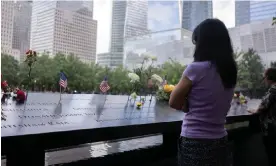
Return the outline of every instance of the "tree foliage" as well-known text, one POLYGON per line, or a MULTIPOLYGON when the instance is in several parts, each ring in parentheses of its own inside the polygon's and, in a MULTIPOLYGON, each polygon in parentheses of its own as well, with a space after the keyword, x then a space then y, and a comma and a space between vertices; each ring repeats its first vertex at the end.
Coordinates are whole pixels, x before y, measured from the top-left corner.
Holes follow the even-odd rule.
MULTIPOLYGON (((58 54, 52 58, 47 54, 40 55, 34 65, 31 77, 32 82, 29 83, 28 79, 28 66, 24 63, 19 63, 11 56, 1 54, 3 80, 7 80, 10 86, 22 86, 26 87, 30 83, 30 87, 36 87, 36 90, 52 90, 56 91, 60 89, 58 84, 59 78, 59 72, 62 71, 68 76, 68 86, 69 90, 75 90, 85 92, 99 92, 99 86, 104 77, 108 76, 108 82, 111 88, 109 92, 113 94, 127 93, 131 93, 133 88, 127 75, 129 72, 134 72, 141 77, 140 82, 136 90, 138 94, 142 91, 148 90, 147 82, 153 74, 157 74, 162 77, 166 77, 169 84, 177 84, 182 75, 183 71, 185 70, 185 66, 173 60, 168 61, 161 65, 156 66, 152 65, 145 67, 139 67, 131 71, 127 70, 122 66, 112 69, 94 64, 86 64, 73 55, 68 55, 58 54)), ((264 68, 260 56, 252 49, 250 49, 246 52, 240 52, 236 51, 234 55, 238 65, 238 82, 237 87, 253 91, 257 89, 263 88, 261 81, 264 68)), ((276 67, 276 62, 271 62, 271 66, 276 67)))
POLYGON ((2 80, 7 80, 9 84, 15 85, 13 84, 18 84, 18 78, 17 78, 19 74, 19 65, 17 60, 16 60, 11 56, 9 56, 5 54, 1 54, 1 72, 6 74, 2 74, 2 80))
POLYGON ((252 94, 253 92, 259 89, 263 89, 264 88, 262 82, 263 75, 264 69, 264 65, 263 65, 260 57, 253 49, 249 49, 247 52, 243 53, 242 54, 239 61, 237 61, 238 67, 238 87, 249 90, 252 94))
MULTIPOLYGON (((18 62, 11 56, 1 54, 3 79, 8 81, 9 85, 12 87, 18 86, 25 87, 29 85, 39 91, 48 90, 58 91, 59 87, 58 83, 60 70, 64 72, 68 78, 68 85, 69 91, 74 90, 85 92, 99 92, 99 86, 105 76, 108 76, 108 81, 110 88, 109 93, 116 94, 125 93, 130 93, 133 88, 127 75, 130 71, 126 69, 122 66, 112 69, 94 64, 87 64, 82 62, 75 55, 68 55, 58 54, 52 58, 47 54, 42 54, 37 57, 37 61, 34 63, 30 83, 28 79, 28 73, 29 69, 27 64, 18 62)), ((166 62, 165 64, 156 67, 152 66, 145 67, 141 70, 140 68, 135 69, 136 72, 140 72, 142 82, 138 86, 138 94, 140 89, 147 89, 147 81, 151 76, 153 74, 157 74, 163 77, 167 74, 167 81, 172 84, 176 84, 179 80, 185 68, 185 66, 177 62, 166 62)))
POLYGON ((167 80, 169 80, 169 83, 174 85, 178 83, 179 80, 182 75, 184 70, 185 70, 186 66, 184 66, 178 62, 172 61, 170 62, 166 62, 162 65, 160 67, 158 72, 157 73, 161 76, 166 76, 167 80))

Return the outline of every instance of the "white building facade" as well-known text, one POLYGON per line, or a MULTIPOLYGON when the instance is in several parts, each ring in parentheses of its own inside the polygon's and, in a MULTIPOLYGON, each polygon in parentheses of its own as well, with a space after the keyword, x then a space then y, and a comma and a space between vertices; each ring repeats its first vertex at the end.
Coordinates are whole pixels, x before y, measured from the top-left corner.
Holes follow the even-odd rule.
POLYGON ((13 28, 13 11, 14 3, 11 1, 2 1, 1 4, 1 47, 4 48, 10 49, 12 48, 13 28))
POLYGON ((12 48, 13 34, 13 29, 14 21, 13 23, 14 17, 14 2, 12 1, 1 1, 1 53, 3 53, 9 55, 14 56, 15 59, 19 61, 20 59, 19 50, 14 49, 12 48))
POLYGON ((186 65, 192 62, 193 58, 194 46, 192 42, 192 32, 184 29, 172 29, 170 30, 156 32, 145 35, 135 37, 127 38, 125 43, 124 62, 124 67, 129 68, 127 69, 132 69, 136 67, 143 61, 144 55, 156 56, 158 58, 154 65, 160 65, 168 61, 176 61, 186 65))
MULTIPOLYGON (((192 32, 184 29, 174 29, 172 30, 162 31, 145 35, 134 37, 129 38, 125 40, 124 59, 124 66, 129 69, 137 68, 137 64, 142 63, 144 55, 149 55, 156 56, 157 60, 156 65, 159 65, 171 60, 179 62, 182 64, 187 65, 193 61, 193 55, 195 47, 192 42, 192 32)), ((276 26, 272 26, 272 20, 270 19, 260 21, 256 21, 249 24, 245 24, 240 26, 228 29, 230 37, 232 41, 234 50, 246 52, 248 49, 253 48, 259 54, 261 58, 263 63, 268 67, 272 61, 276 61, 276 26)))
POLYGON ((102 65, 100 66, 105 66, 109 67, 114 68, 118 66, 122 65, 123 57, 122 58, 121 53, 113 53, 107 52, 109 53, 101 53, 97 54, 97 64, 102 65))
POLYGON ((276 27, 271 25, 272 23, 272 19, 266 19, 268 20, 256 21, 249 24, 245 24, 237 27, 231 28, 229 29, 229 33, 232 40, 233 46, 236 50, 243 51, 248 51, 249 48, 253 48, 259 54, 262 59, 263 63, 268 66, 269 65, 271 61, 276 61, 276 27))
POLYGON ((28 1, 17 1, 14 5, 14 18, 13 31, 12 48, 20 51, 20 58, 19 58, 21 62, 24 60, 26 50, 30 49, 30 35, 31 21, 32 3, 28 1))
MULTIPOLYGON (((34 1, 33 4, 32 22, 31 33, 31 48, 39 53, 47 53, 52 56, 56 55, 58 53, 69 54, 73 54, 80 58, 84 62, 90 63, 95 62, 96 54, 97 26, 97 21, 93 19, 93 12, 90 8, 86 7, 90 5, 81 1, 34 1)), ((92 0, 88 2, 93 3, 92 0)))

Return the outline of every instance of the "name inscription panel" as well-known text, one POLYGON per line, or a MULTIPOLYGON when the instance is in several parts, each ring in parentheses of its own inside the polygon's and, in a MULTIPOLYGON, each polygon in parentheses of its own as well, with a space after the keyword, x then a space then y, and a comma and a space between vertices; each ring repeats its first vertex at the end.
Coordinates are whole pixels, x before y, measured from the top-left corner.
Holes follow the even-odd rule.
MULTIPOLYGON (((7 103, 2 105, 3 111, 7 117, 7 121, 2 121, 1 130, 2 128, 2 135, 9 135, 6 133, 15 133, 10 130, 24 131, 23 133, 29 129, 33 130, 34 129, 40 130, 39 132, 55 130, 67 130, 79 128, 94 128, 121 125, 126 125, 144 123, 153 123, 157 121, 161 121, 166 120, 167 115, 174 113, 163 108, 165 106, 156 106, 156 100, 149 101, 150 97, 145 97, 146 101, 140 110, 136 108, 136 101, 129 101, 127 96, 91 95, 72 95, 64 95, 60 101, 59 98, 59 94, 34 94, 30 93, 28 96, 28 100, 25 104, 17 105, 13 100, 8 100, 7 103)), ((176 120, 181 120, 181 116, 172 115, 167 118, 169 120, 174 118, 171 117, 176 117, 176 120)))

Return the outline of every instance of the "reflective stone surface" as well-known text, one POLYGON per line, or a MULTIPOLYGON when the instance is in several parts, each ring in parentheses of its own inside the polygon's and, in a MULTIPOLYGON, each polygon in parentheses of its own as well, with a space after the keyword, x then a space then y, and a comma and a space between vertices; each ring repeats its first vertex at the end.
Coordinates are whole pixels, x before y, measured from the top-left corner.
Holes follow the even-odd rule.
POLYGON ((59 99, 60 97, 58 93, 55 94, 51 93, 30 93, 28 96, 28 101, 22 105, 17 105, 14 101, 10 100, 4 105, 2 105, 3 110, 7 117, 7 121, 2 121, 1 128, 2 137, 8 136, 32 134, 73 130, 84 129, 103 128, 111 126, 121 126, 137 124, 142 124, 183 120, 183 112, 171 110, 166 104, 156 104, 154 97, 151 102, 149 96, 145 97, 146 101, 144 105, 138 110, 135 105, 133 106, 134 101, 128 101, 128 96, 105 95, 83 94, 63 94, 60 102, 59 99))
MULTIPOLYGON (((146 101, 144 105, 138 110, 133 101, 128 101, 128 96, 108 95, 84 94, 63 94, 60 101, 60 95, 57 93, 29 93, 27 104, 17 105, 13 100, 8 100, 6 104, 2 105, 3 110, 7 117, 7 121, 2 121, 1 128, 2 137, 9 136, 43 133, 84 129, 103 128, 111 126, 122 126, 138 124, 146 124, 162 122, 179 121, 183 120, 184 113, 180 111, 176 111, 168 107, 167 103, 162 103, 156 102, 154 96, 151 102, 149 96, 144 97, 146 101)), ((228 116, 248 115, 247 111, 244 109, 235 110, 232 108, 229 112, 228 116)), ((260 100, 252 100, 248 102, 249 108, 256 108, 260 100)), ((138 96, 137 101, 140 100, 138 96)))
MULTIPOLYGON (((136 124, 140 124, 175 121, 180 121, 183 119, 184 113, 170 109, 166 103, 156 103, 155 98, 150 102, 150 96, 145 97, 147 101, 139 111, 133 105, 134 102, 128 101, 128 96, 110 96, 86 94, 63 94, 61 102, 59 102, 60 94, 46 93, 30 93, 26 105, 17 105, 13 100, 8 100, 7 104, 2 106, 5 114, 7 115, 7 121, 2 121, 1 129, 2 137, 14 135, 20 135, 36 133, 44 133, 56 131, 68 131, 86 128, 87 129, 102 128, 110 126, 122 126, 136 124)), ((65 163, 82 159, 93 157, 103 156, 109 154, 160 144, 162 141, 162 136, 158 136, 148 137, 116 142, 109 141, 87 144, 71 149, 56 150, 46 153, 46 165, 49 164, 65 163)), ((237 109, 233 107, 229 110, 228 117, 229 118, 241 115, 249 115, 245 109, 237 109)), ((257 108, 261 100, 250 100, 248 104, 248 108, 257 108)), ((2 159, 2 164, 6 164, 5 163, 2 159)))

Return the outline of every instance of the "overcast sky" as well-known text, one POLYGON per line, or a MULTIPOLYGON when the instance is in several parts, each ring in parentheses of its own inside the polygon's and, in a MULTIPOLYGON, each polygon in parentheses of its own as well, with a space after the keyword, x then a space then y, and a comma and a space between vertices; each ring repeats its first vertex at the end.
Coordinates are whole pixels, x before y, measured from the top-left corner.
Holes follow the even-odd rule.
MULTIPOLYGON (((163 1, 165 0, 149 0, 148 19, 148 28, 153 31, 169 29, 180 27, 178 11, 178 1, 169 0, 163 1)), ((97 53, 107 52, 109 44, 110 32, 111 12, 112 0, 94 0, 94 19, 98 20, 97 47, 97 53)), ((213 0, 213 17, 221 19, 225 23, 228 28, 234 26, 235 22, 235 16, 234 12, 235 8, 235 0, 213 0)))

